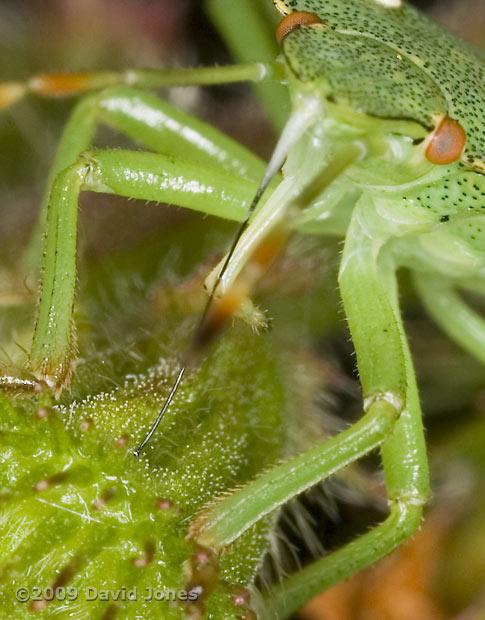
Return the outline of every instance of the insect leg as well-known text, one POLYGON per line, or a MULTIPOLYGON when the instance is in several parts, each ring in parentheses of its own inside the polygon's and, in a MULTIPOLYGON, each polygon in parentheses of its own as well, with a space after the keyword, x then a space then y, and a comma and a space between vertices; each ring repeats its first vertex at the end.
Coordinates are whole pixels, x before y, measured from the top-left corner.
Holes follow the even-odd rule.
POLYGON ((380 445, 391 512, 386 520, 376 528, 355 541, 290 577, 268 593, 268 606, 273 609, 275 618, 284 618, 315 595, 366 566, 389 552, 414 532, 420 522, 423 507, 428 495, 428 473, 419 402, 414 372, 398 306, 394 264, 383 248, 384 240, 368 232, 366 214, 373 209, 372 203, 361 202, 356 208, 347 237, 340 272, 340 287, 356 351, 364 393, 364 418, 343 433, 285 464, 277 466, 231 496, 221 499, 202 513, 193 525, 192 532, 197 539, 218 548, 230 542, 254 523, 258 516, 277 508, 289 499, 380 445))
POLYGON ((231 175, 214 167, 204 167, 191 162, 175 160, 159 154, 114 150, 83 153, 77 162, 63 171, 58 175, 51 191, 48 209, 45 254, 41 297, 30 360, 31 370, 46 379, 59 391, 68 379, 75 354, 75 343, 72 318, 76 277, 77 208, 80 190, 115 194, 159 202, 168 202, 173 204, 237 219, 242 219, 255 187, 254 183, 231 175))
POLYGON ((247 486, 218 501, 208 509, 203 511, 191 526, 191 535, 201 544, 219 549, 231 543, 263 516, 277 509, 300 493, 319 483, 341 469, 370 452, 383 443, 392 431, 399 415, 394 406, 383 398, 372 403, 362 419, 338 435, 283 464, 277 466, 257 478, 247 486))
POLYGON ((378 395, 384 395, 392 401, 402 399, 404 408, 392 432, 382 444, 381 451, 390 511, 385 521, 353 542, 290 577, 272 591, 268 599, 276 611, 275 617, 283 617, 317 594, 374 562, 391 551, 415 532, 420 523, 424 504, 429 496, 429 478, 419 399, 413 365, 400 314, 395 273, 395 265, 383 246, 378 231, 374 231, 366 216, 372 209, 372 203, 361 202, 356 208, 346 241, 339 281, 344 305, 357 355, 358 367, 364 393, 364 403, 369 403, 378 395))
MULTIPOLYGON (((265 166, 259 158, 217 130, 151 95, 124 87, 117 87, 85 98, 75 107, 62 138, 50 173, 42 211, 27 253, 26 264, 27 271, 38 271, 40 263, 45 262, 42 292, 30 361, 31 368, 45 377, 59 389, 68 378, 75 352, 75 339, 72 319, 73 295, 75 288, 77 197, 87 179, 88 159, 80 157, 91 145, 98 123, 107 124, 156 151, 208 166, 200 178, 198 168, 192 163, 193 178, 186 178, 186 191, 181 187, 172 196, 177 204, 186 205, 230 219, 241 220, 247 207, 248 195, 253 192, 265 166), (190 187, 198 187, 197 182, 204 183, 205 189, 227 187, 218 200, 204 192, 190 198, 190 187), (57 183, 57 191, 53 192, 55 181, 62 172, 64 178, 57 183), (68 206, 63 218, 60 210, 63 203, 68 206), (76 167, 82 179, 73 170, 69 171, 72 166, 76 167), (49 201, 51 217, 47 218, 49 201), (61 194, 59 184, 65 184, 61 194)), ((148 196, 142 189, 144 179, 148 178, 149 193, 154 201, 169 200, 166 190, 177 183, 168 181, 171 173, 177 175, 173 168, 167 173, 165 191, 154 191, 153 181, 161 179, 167 159, 158 160, 154 168, 150 170, 150 156, 146 160, 142 157, 131 163, 136 166, 136 178, 140 183, 119 183, 113 179, 102 188, 94 185, 94 191, 123 192, 128 186, 130 196, 148 196), (151 177, 147 177, 141 166, 147 164, 151 177)), ((110 162, 118 172, 117 163, 124 161, 120 152, 121 159, 112 156, 110 162)))
POLYGON ((478 360, 485 364, 485 319, 479 315, 463 301, 451 283, 435 275, 414 272, 414 280, 419 295, 426 309, 440 327, 456 342, 478 360))
POLYGON ((383 409, 393 418, 400 414, 405 401, 407 377, 402 334, 399 327, 399 317, 390 301, 382 276, 376 265, 375 258, 380 251, 381 242, 374 242, 352 231, 359 227, 359 210, 356 211, 346 244, 340 274, 341 290, 358 356, 364 354, 369 356, 369 361, 358 359, 364 388, 364 407, 367 413, 356 428, 352 427, 345 432, 344 437, 349 434, 348 443, 343 439, 343 448, 338 437, 329 440, 309 453, 290 461, 291 472, 298 471, 297 475, 290 475, 285 466, 277 467, 235 494, 219 503, 202 517, 201 524, 194 524, 194 531, 198 531, 204 542, 218 547, 229 542, 253 523, 254 515, 261 514, 263 503, 267 503, 266 512, 273 510, 313 484, 333 473, 333 443, 338 441, 343 467, 351 458, 354 442, 358 445, 359 441, 352 433, 362 433, 368 443, 364 445, 364 450, 371 451, 376 445, 373 433, 376 428, 373 406, 382 401, 390 406, 383 409), (320 478, 315 478, 311 463, 318 462, 320 478), (366 307, 369 318, 361 322, 362 306, 366 307), (270 494, 266 500, 260 486, 268 490, 270 494), (223 523, 224 533, 219 528, 219 523, 223 523), (253 485, 260 490, 254 493, 253 485), (252 503, 259 505, 253 510, 252 503), (365 369, 369 377, 363 376, 365 369))
POLYGON ((0 84, 0 110, 14 104, 24 97, 30 94, 42 97, 55 97, 76 95, 120 85, 143 88, 153 88, 177 86, 206 85, 222 84, 249 81, 257 81, 282 77, 282 69, 279 63, 269 62, 213 67, 173 69, 161 70, 153 70, 131 69, 119 72, 68 73, 58 74, 50 73, 34 75, 25 82, 12 82, 0 84))
POLYGON ((115 87, 98 94, 88 96, 76 105, 65 129, 47 180, 47 186, 40 213, 25 260, 27 271, 37 271, 43 252, 43 242, 48 200, 56 176, 67 167, 75 163, 81 153, 91 147, 97 125, 102 123, 112 127, 154 151, 214 165, 249 180, 258 181, 264 170, 265 163, 239 144, 216 129, 150 94, 125 87, 115 87))
POLYGON ((38 272, 41 263, 44 250, 44 243, 43 239, 46 227, 47 208, 52 186, 57 175, 65 168, 75 162, 80 154, 91 146, 96 128, 96 98, 88 95, 77 104, 66 125, 53 162, 50 168, 38 218, 31 237, 24 259, 24 267, 27 272, 38 272))

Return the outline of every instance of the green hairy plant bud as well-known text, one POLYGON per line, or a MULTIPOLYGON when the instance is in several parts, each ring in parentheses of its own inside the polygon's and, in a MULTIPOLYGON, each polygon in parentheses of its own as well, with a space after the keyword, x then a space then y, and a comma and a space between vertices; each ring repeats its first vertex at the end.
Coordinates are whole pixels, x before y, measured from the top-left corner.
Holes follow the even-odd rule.
POLYGON ((0 486, 0 604, 5 617, 19 619, 44 618, 88 618, 94 620, 212 618, 253 618, 257 598, 249 593, 263 558, 274 519, 270 516, 243 535, 219 556, 186 537, 192 520, 204 506, 253 478, 258 472, 286 456, 288 426, 284 374, 270 339, 256 336, 247 326, 239 325, 200 367, 190 370, 159 430, 138 459, 132 453, 163 405, 178 365, 176 356, 165 356, 141 373, 129 376, 113 389, 99 391, 99 360, 78 373, 77 388, 86 394, 81 398, 65 397, 61 404, 43 405, 43 395, 13 400, 1 395, 0 458, 2 463, 0 486))

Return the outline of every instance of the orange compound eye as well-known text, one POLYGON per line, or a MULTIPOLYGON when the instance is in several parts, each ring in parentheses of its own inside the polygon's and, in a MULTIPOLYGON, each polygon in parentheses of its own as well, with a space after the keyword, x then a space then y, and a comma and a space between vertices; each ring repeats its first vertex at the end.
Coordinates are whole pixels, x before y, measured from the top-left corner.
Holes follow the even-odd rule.
POLYGON ((278 27, 276 33, 276 37, 279 44, 281 44, 284 38, 291 32, 300 26, 309 26, 317 24, 324 24, 323 20, 313 13, 305 11, 296 11, 283 18, 278 27))
POLYGON ((451 163, 457 160, 462 154, 466 144, 466 133, 462 126, 456 121, 446 115, 432 134, 425 152, 427 159, 431 162, 438 165, 442 165, 451 163))

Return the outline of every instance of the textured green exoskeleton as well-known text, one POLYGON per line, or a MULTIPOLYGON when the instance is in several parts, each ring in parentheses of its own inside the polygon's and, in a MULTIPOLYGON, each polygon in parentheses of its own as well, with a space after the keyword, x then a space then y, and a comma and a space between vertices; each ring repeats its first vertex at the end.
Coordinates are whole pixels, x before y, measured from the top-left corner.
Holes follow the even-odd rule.
MULTIPOLYGON (((210 69, 170 71, 134 71, 65 77, 40 75, 27 83, 0 86, 0 106, 30 92, 42 95, 107 88, 83 99, 73 111, 54 164, 46 200, 47 224, 41 298, 29 364, 31 388, 47 385, 59 394, 67 386, 77 358, 73 313, 76 279, 77 206, 80 191, 100 192, 175 204, 241 222, 258 202, 232 253, 207 280, 216 302, 237 289, 265 240, 290 229, 317 235, 338 235, 344 239, 338 283, 356 354, 363 393, 363 417, 344 432, 279 465, 284 438, 251 470, 250 439, 268 414, 275 432, 280 407, 270 365, 256 365, 252 381, 240 367, 234 369, 243 385, 255 381, 246 397, 263 418, 242 421, 241 395, 219 376, 222 397, 236 416, 230 431, 222 428, 224 407, 203 399, 179 404, 162 422, 146 462, 153 472, 148 479, 141 474, 144 465, 109 454, 118 433, 139 434, 141 426, 130 417, 117 422, 111 417, 120 401, 143 400, 136 388, 74 405, 72 411, 58 407, 55 419, 64 421, 38 435, 45 442, 39 471, 31 466, 37 434, 22 412, 6 408, 6 438, 14 443, 8 454, 5 528, 25 517, 15 558, 2 564, 7 581, 17 577, 26 564, 46 567, 52 580, 88 579, 89 570, 104 572, 89 544, 110 557, 112 582, 134 584, 140 575, 126 561, 137 550, 153 573, 173 559, 168 584, 181 584, 182 562, 196 546, 208 569, 193 568, 194 582, 204 593, 195 613, 208 609, 207 618, 252 618, 257 609, 229 610, 231 597, 224 580, 249 586, 264 546, 260 534, 252 534, 287 501, 378 447, 381 452, 390 513, 381 524, 342 548, 313 563, 266 591, 258 614, 282 620, 310 598, 380 558, 416 531, 429 495, 428 467, 416 378, 400 312, 396 270, 409 267, 424 304, 446 332, 478 359, 485 362, 485 321, 460 299, 458 288, 485 293, 485 55, 434 24, 404 2, 384 0, 274 0, 274 4, 285 20, 278 30, 281 46, 276 60, 210 69), (280 80, 288 85, 292 110, 267 169, 259 159, 212 128, 135 87, 244 81, 280 80), (109 553, 109 523, 83 523, 93 532, 85 549, 72 530, 75 517, 62 515, 54 508, 66 500, 65 484, 72 484, 72 503, 104 502, 104 476, 122 480, 125 466, 129 482, 116 488, 123 501, 136 488, 142 509, 126 502, 113 526, 122 558, 109 553), (31 542, 26 532, 30 526, 44 536, 44 525, 28 520, 43 492, 52 494, 51 515, 54 533, 45 558, 36 537, 31 542), (107 124, 143 145, 148 151, 94 149, 93 138, 97 123, 107 124), (149 502, 162 493, 181 507, 183 518, 172 512, 156 513, 149 502), (166 521, 175 533, 173 558, 159 559, 164 539, 158 532, 166 521), (229 436, 245 472, 234 474, 222 447, 229 436), (227 558, 254 543, 250 572, 240 567, 240 556, 226 569, 227 558), (210 445, 193 418, 209 407, 205 420, 217 436, 210 445), (72 422, 94 418, 94 433, 81 436, 72 422), (172 454, 171 433, 181 436, 182 460, 172 454), (147 522, 154 523, 147 538, 138 534, 147 522), (70 552, 70 562, 60 564, 56 555, 70 552), (90 483, 99 485, 96 495, 84 494, 90 483), (196 432, 195 451, 185 441, 196 432), (202 450, 205 465, 192 464, 202 450), (198 484, 214 481, 201 495, 198 484), (70 535, 76 537, 73 547, 63 546, 70 535), (215 471, 229 467, 222 482, 215 471), (272 397, 261 396, 266 383, 272 397), (119 431, 106 443, 111 427, 119 431), (231 493, 224 493, 239 483, 246 484, 231 493), (195 483, 197 500, 190 499, 195 483)), ((242 26, 232 10, 236 6, 250 19, 263 15, 264 0, 211 0, 208 7, 234 42, 241 61, 254 61, 240 44, 242 26)), ((159 406, 158 402, 138 405, 144 428, 159 406)), ((273 34, 261 32, 255 48, 267 54, 273 34)), ((281 124, 284 101, 275 89, 275 125, 281 124)), ((116 613, 105 607, 91 617, 106 620, 116 613)), ((167 607, 163 617, 184 613, 186 606, 167 607)), ((128 606, 118 617, 135 618, 137 608, 128 606)), ((23 381, 4 376, 3 383, 10 387, 23 381)), ((245 313, 251 318, 251 304, 246 298, 245 313)), ((13 547, 17 530, 9 530, 13 547)), ((40 247, 34 238, 32 253, 40 247)))

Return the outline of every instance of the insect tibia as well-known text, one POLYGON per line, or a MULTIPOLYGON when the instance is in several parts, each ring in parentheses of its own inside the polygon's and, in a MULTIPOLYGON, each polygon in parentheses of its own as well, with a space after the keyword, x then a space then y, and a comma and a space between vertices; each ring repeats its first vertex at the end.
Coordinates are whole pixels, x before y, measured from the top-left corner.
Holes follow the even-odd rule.
POLYGON ((51 98, 82 94, 100 90, 115 86, 138 86, 142 88, 153 88, 160 87, 202 85, 249 81, 258 82, 273 77, 282 77, 281 65, 276 62, 254 63, 216 67, 157 70, 143 70, 135 69, 118 72, 106 71, 87 73, 48 73, 38 74, 23 82, 11 82, 0 84, 0 110, 13 104, 28 94, 51 98))
POLYGON ((79 94, 126 82, 122 75, 110 72, 104 72, 91 74, 79 73, 53 74, 40 74, 32 77, 25 82, 11 82, 0 84, 0 110, 14 104, 28 94, 32 94, 47 97, 55 97, 79 94))

